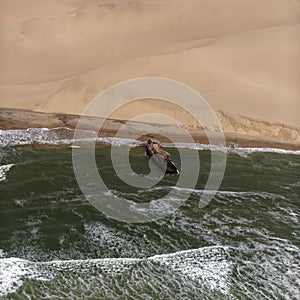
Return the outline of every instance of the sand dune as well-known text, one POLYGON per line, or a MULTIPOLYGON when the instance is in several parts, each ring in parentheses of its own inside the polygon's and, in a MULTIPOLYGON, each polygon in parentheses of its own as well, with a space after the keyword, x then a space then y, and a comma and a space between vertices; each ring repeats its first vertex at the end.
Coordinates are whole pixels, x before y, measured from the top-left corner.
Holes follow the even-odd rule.
MULTIPOLYGON (((201 93, 216 111, 221 111, 239 121, 243 117, 260 119, 269 125, 262 125, 268 127, 273 123, 282 123, 300 127, 300 2, 295 0, 152 0, 123 1, 67 0, 37 1, 31 0, 2 0, 0 4, 0 62, 1 66, 0 79, 0 107, 23 108, 46 112, 59 112, 80 114, 91 100, 106 88, 122 80, 146 76, 159 76, 178 80, 189 85, 201 93)), ((225 130, 238 133, 242 122, 235 122, 228 127, 228 119, 220 118, 225 130)), ((126 118, 126 109, 119 115, 115 112, 114 117, 126 118)), ((132 112, 131 106, 127 111, 129 117, 132 112)))

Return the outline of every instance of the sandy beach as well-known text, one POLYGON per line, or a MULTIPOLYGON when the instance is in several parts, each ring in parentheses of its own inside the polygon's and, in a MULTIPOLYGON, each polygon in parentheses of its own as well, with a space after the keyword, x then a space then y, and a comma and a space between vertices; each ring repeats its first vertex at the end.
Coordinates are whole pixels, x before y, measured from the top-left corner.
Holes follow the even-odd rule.
MULTIPOLYGON (((61 129, 62 133, 62 138, 72 138, 73 131, 64 131, 63 128, 75 129, 80 116, 69 114, 35 112, 27 110, 13 109, 0 109, 0 129, 12 130, 34 128, 54 128, 61 129)), ((159 139, 162 142, 171 142, 171 140, 165 137, 164 133, 170 133, 167 135, 172 137, 172 142, 187 142, 185 135, 178 135, 177 128, 172 125, 136 122, 118 119, 106 119, 103 123, 98 135, 104 137, 115 137, 122 126, 126 123, 128 127, 127 131, 120 137, 127 138, 134 138, 138 137, 138 140, 145 141, 149 138, 159 139)), ((273 131, 269 129, 263 136, 261 128, 268 125, 251 119, 244 126, 244 132, 250 132, 249 126, 251 126, 252 135, 247 134, 224 132, 225 140, 225 147, 231 147, 276 148, 290 150, 300 150, 300 143, 289 136, 289 137, 276 135, 272 137, 273 131)), ((204 130, 186 128, 190 133, 196 143, 205 144, 209 143, 204 130)), ((87 117, 85 123, 81 124, 81 129, 92 130, 104 120, 96 117, 87 117)), ((272 128, 274 128, 285 133, 295 133, 297 128, 280 124, 273 124, 272 128)), ((242 130, 242 126, 238 129, 242 130)))
MULTIPOLYGON (((180 81, 192 87, 203 96, 216 112, 226 136, 245 146, 245 140, 271 144, 300 145, 300 41, 300 2, 295 0, 230 0, 226 1, 188 0, 183 2, 178 0, 136 1, 85 1, 73 0, 33 1, 3 0, 0 5, 0 61, 1 65, 0 86, 1 129, 37 127, 75 126, 74 120, 97 95, 110 86, 121 81, 144 76, 164 77, 180 81), (49 114, 34 114, 29 111, 49 114)), ((169 109, 144 100, 135 105, 130 105, 112 114, 112 119, 127 120, 134 115, 146 113, 153 109, 163 113, 169 109)), ((174 110, 170 113, 182 121, 185 127, 197 134, 197 127, 179 111, 174 110)), ((115 128, 107 126, 107 132, 114 132, 115 128)))

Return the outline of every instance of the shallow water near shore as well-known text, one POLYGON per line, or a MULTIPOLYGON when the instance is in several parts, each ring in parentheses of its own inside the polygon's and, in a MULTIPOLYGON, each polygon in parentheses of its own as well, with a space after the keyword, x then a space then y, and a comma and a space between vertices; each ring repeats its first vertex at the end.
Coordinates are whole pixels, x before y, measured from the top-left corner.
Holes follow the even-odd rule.
MULTIPOLYGON (((94 208, 83 196, 77 184, 72 167, 72 155, 70 145, 57 147, 21 146, 15 145, 1 148, 0 191, 0 298, 7 299, 211 299, 299 299, 299 235, 300 157, 297 152, 265 151, 252 149, 228 152, 226 172, 221 187, 211 202, 201 210, 198 206, 199 198, 203 192, 210 168, 210 151, 217 151, 207 148, 181 144, 187 154, 197 150, 201 164, 201 171, 196 187, 187 201, 174 213, 160 220, 142 224, 129 224, 109 218, 94 208)), ((173 187, 177 180, 176 176, 167 175, 152 189, 133 189, 118 179, 111 165, 110 154, 112 139, 96 148, 96 159, 100 174, 111 191, 135 202, 146 202, 164 195, 173 187)), ((149 169, 144 147, 137 142, 119 141, 119 147, 130 148, 130 160, 135 171, 146 174, 149 169)), ((175 163, 180 167, 180 160, 176 148, 166 145, 165 149, 170 152, 175 163)), ((177 189, 178 196, 184 198, 187 190, 177 189)))

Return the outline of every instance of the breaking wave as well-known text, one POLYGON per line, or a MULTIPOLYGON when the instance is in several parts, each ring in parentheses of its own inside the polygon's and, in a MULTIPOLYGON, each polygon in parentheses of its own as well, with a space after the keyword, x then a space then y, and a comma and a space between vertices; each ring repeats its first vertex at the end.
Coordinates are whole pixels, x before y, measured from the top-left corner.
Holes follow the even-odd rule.
POLYGON ((11 168, 13 166, 15 165, 13 164, 9 164, 7 165, 1 165, 0 168, 0 182, 3 181, 7 180, 6 179, 6 175, 7 173, 11 168))
MULTIPOLYGON (((0 130, 0 147, 2 147, 35 144, 58 145, 70 145, 73 147, 80 147, 72 144, 75 142, 93 141, 93 142, 109 144, 116 146, 121 146, 123 145, 132 147, 142 145, 143 142, 129 138, 101 137, 97 136, 96 132, 92 131, 85 131, 77 132, 77 134, 80 138, 76 140, 72 138, 75 130, 63 127, 62 127, 60 128, 31 128, 24 130, 0 130), (80 136, 81 132, 82 138, 80 136)), ((224 152, 227 154, 235 154, 246 158, 249 154, 259 152, 274 153, 283 154, 300 155, 300 150, 287 150, 275 148, 253 148, 233 147, 229 147, 206 144, 190 143, 162 143, 163 146, 168 147, 185 148, 193 150, 204 151, 206 150, 211 151, 219 151, 224 152)))
POLYGON ((212 246, 197 249, 187 250, 169 254, 157 255, 145 258, 114 258, 79 260, 62 260, 42 262, 37 262, 16 258, 0 258, 0 296, 3 297, 21 290, 25 300, 32 293, 37 297, 44 295, 48 297, 62 297, 67 290, 69 294, 68 298, 78 299, 77 291, 80 290, 81 297, 107 297, 114 299, 129 296, 139 295, 142 289, 146 289, 148 294, 161 294, 171 295, 175 293, 185 293, 184 288, 193 286, 193 290, 204 287, 222 294, 228 294, 230 289, 230 277, 233 267, 227 252, 227 247, 219 246, 212 246), (125 279, 127 286, 122 286, 125 279), (182 285, 184 291, 179 291, 182 285), (27 294, 30 285, 29 295, 27 294))
MULTIPOLYGON (((0 147, 13 146, 34 144, 63 145, 69 145, 77 141, 93 141, 101 143, 106 143, 114 145, 124 145, 133 146, 141 144, 141 142, 131 139, 118 138, 106 137, 97 137, 96 132, 92 131, 82 131, 82 138, 78 139, 77 140, 73 139, 74 131, 75 130, 63 127, 58 128, 31 128, 24 130, 0 130, 0 147)), ((77 137, 80 133, 77 132, 77 137)))

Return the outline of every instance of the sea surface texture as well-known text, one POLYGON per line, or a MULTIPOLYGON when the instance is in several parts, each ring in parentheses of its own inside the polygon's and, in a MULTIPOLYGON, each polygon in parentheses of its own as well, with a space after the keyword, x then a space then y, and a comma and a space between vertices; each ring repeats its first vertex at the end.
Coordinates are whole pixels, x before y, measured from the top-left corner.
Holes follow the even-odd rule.
MULTIPOLYGON (((299 273, 300 241, 299 236, 300 152, 271 149, 216 149, 202 145, 182 145, 186 154, 197 152, 200 158, 201 170, 197 184, 188 200, 175 212, 159 220, 141 224, 131 224, 112 219, 96 209, 86 200, 77 183, 73 170, 71 140, 58 138, 55 132, 45 129, 32 129, 28 131, 0 131, 0 299, 299 299, 299 273), (204 190, 210 169, 211 151, 226 151, 227 165, 222 184, 211 202, 201 210, 198 205, 200 197, 204 190)), ((111 164, 110 153, 113 144, 126 150, 130 147, 130 161, 136 173, 145 174, 149 172, 149 161, 145 154, 145 148, 140 142, 126 140, 102 139, 96 150, 96 160, 99 172, 112 193, 137 202, 148 202, 152 199, 161 197, 174 187, 178 179, 176 175, 166 175, 155 187, 142 189, 129 187, 119 179, 111 164)), ((181 168, 177 149, 171 145, 165 145, 165 149, 171 154, 175 163, 181 168)), ((177 189, 177 196, 184 198, 187 193, 186 189, 177 189)))

